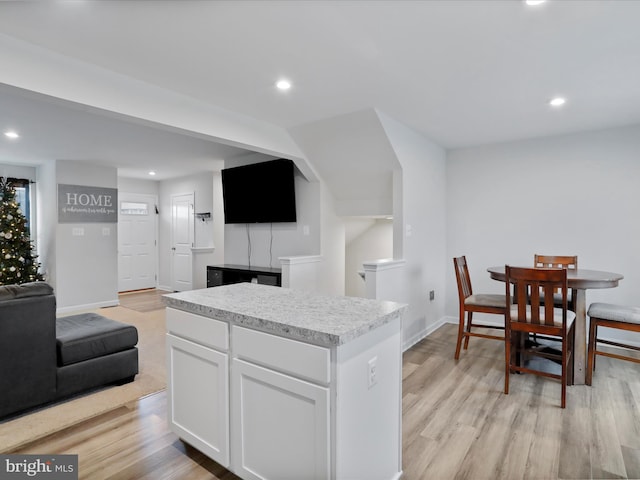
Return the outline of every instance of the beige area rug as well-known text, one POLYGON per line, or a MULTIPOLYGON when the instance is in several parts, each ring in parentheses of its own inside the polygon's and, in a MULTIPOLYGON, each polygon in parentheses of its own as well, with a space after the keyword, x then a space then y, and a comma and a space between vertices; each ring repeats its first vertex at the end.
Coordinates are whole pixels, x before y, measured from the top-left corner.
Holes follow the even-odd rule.
POLYGON ((143 313, 119 306, 95 310, 96 312, 109 318, 134 325, 138 328, 139 338, 138 346, 139 352, 139 372, 134 381, 125 385, 110 387, 64 401, 0 423, 0 453, 8 453, 20 446, 118 407, 152 393, 157 392, 166 388, 165 346, 165 314, 164 309, 143 313))

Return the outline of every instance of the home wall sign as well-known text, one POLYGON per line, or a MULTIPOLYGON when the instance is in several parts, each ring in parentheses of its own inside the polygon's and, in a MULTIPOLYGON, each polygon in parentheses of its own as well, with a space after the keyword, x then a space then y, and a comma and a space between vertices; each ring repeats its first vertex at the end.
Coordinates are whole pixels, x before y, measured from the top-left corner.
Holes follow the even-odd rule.
POLYGON ((74 185, 58 184, 58 223, 117 223, 117 189, 113 188, 108 188, 74 185))

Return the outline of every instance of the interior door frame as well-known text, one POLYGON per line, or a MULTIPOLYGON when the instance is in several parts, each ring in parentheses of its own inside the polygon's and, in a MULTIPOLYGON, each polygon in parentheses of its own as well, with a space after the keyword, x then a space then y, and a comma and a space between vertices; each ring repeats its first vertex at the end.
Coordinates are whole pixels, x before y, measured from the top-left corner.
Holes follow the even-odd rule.
MULTIPOLYGON (((154 250, 153 254, 154 270, 154 284, 153 288, 158 288, 159 272, 160 267, 159 256, 159 222, 157 209, 158 203, 158 195, 153 194, 130 192, 124 192, 118 194, 118 222, 120 222, 120 210, 121 202, 129 199, 133 197, 144 198, 149 201, 149 208, 153 208, 151 214, 153 217, 154 225, 153 229, 154 239, 154 250)), ((117 241, 118 253, 118 265, 120 262, 120 241, 119 237, 117 241)), ((118 290, 120 293, 120 272, 118 272, 118 290)))

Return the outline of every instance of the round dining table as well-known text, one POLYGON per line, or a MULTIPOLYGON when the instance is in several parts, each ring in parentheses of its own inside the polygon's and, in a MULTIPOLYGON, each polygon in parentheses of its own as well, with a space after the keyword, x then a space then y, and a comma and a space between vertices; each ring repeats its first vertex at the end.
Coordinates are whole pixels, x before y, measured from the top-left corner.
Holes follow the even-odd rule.
MULTIPOLYGON (((576 318, 575 329, 574 364, 574 384, 581 385, 585 384, 585 379, 587 359, 586 314, 586 289, 592 289, 613 288, 617 286, 620 280, 624 278, 622 274, 597 270, 581 269, 573 269, 569 268, 567 271, 567 280, 568 288, 574 289, 575 309, 576 318)), ((492 279, 505 282, 505 266, 496 266, 487 269, 492 279)))

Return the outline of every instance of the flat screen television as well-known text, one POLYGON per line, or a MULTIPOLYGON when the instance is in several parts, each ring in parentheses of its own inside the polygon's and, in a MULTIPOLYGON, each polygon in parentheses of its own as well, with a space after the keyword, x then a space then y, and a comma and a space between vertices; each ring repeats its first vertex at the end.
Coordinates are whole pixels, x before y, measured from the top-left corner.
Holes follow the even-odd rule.
POLYGON ((294 173, 294 165, 292 161, 287 159, 279 159, 253 164, 223 169, 221 173, 223 192, 223 201, 225 217, 225 224, 296 222, 296 211, 294 173))

